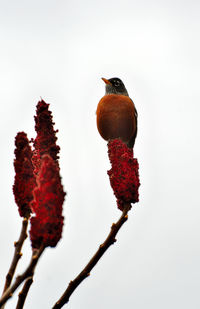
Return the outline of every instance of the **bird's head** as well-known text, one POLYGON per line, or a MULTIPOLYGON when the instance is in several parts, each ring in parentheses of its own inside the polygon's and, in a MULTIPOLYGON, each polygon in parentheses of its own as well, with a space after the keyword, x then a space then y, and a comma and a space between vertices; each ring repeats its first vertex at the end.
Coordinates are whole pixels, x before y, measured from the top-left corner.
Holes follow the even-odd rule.
POLYGON ((105 82, 106 86, 105 88, 106 90, 106 94, 116 94, 128 96, 128 93, 122 81, 118 78, 114 77, 114 78, 107 79, 103 78, 101 79, 105 82))

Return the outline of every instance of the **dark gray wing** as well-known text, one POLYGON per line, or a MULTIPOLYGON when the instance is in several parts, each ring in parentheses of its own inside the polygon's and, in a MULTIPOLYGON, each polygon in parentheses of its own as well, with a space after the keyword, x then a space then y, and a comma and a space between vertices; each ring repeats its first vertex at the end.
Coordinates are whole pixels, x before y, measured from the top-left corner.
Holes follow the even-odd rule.
MULTIPOLYGON (((138 114, 136 108, 135 109, 135 116, 134 114, 135 118, 135 125, 136 125, 134 134, 133 135, 130 140, 127 144, 127 145, 129 148, 133 148, 135 143, 136 135, 137 137, 138 125, 138 114)), ((135 105, 134 106, 135 108, 135 105)))

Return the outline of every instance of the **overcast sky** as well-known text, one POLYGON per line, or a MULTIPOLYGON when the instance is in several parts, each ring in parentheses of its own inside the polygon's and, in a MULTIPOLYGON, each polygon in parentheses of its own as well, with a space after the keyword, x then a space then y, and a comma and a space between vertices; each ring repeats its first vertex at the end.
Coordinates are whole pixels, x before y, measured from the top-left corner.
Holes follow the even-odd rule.
MULTIPOLYGON (((140 165, 140 202, 133 207, 129 215, 129 219, 120 231, 116 242, 103 257, 85 281, 72 296, 66 308, 73 309, 133 308, 138 309, 199 309, 200 259, 200 205, 199 198, 200 166, 199 162, 200 150, 199 144, 200 136, 199 116, 200 112, 200 38, 200 2, 192 0, 180 1, 93 0, 53 0, 7 1, 0 0, 0 88, 1 112, 0 131, 1 149, 0 153, 1 175, 0 179, 1 193, 0 235, 1 241, 0 286, 2 286, 13 252, 13 243, 18 237, 21 225, 12 192, 13 178, 14 139, 18 131, 25 131, 30 138, 35 137, 34 124, 35 107, 41 96, 50 106, 58 133, 58 144, 61 148, 60 161, 62 179, 67 195, 64 207, 65 224, 62 239, 55 249, 47 249, 41 259, 37 268, 35 278, 25 305, 25 309, 50 308, 61 295, 69 282, 80 272, 109 232, 111 224, 119 218, 121 212, 116 208, 115 198, 109 184, 107 171, 110 167, 107 155, 107 145, 97 132, 95 115, 96 107, 105 90, 101 78, 118 77, 122 79, 137 108, 139 117, 139 129, 134 151, 140 165)), ((21 272, 28 263, 31 253, 29 239, 23 250, 24 254, 17 273, 21 272)), ((16 295, 5 308, 14 309, 17 299, 16 295)))

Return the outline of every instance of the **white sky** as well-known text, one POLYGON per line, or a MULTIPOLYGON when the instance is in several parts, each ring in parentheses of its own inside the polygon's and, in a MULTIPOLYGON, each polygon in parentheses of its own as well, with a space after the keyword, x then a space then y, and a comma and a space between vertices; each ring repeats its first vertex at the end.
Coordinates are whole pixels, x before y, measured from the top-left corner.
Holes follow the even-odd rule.
MULTIPOLYGON (((14 174, 13 165, 14 139, 18 131, 25 131, 30 138, 35 137, 34 124, 35 107, 41 96, 50 106, 58 132, 58 143, 61 148, 60 161, 64 187, 68 194, 64 208, 65 222, 63 237, 56 249, 47 249, 37 268, 35 279, 25 305, 26 309, 51 308, 71 280, 80 272, 109 232, 111 224, 120 217, 106 172, 110 167, 107 155, 107 146, 97 132, 95 114, 97 104, 104 93, 104 85, 100 78, 118 77, 123 80, 137 108, 139 116, 139 130, 134 151, 140 165, 140 202, 132 208, 128 220, 119 233, 117 243, 106 253, 85 282, 76 290, 66 308, 73 309, 133 308, 142 309, 195 309, 200 308, 199 290, 200 276, 200 248, 199 241, 200 227, 199 188, 200 168, 199 161, 200 149, 199 145, 200 131, 199 124, 200 102, 199 78, 200 62, 200 1, 181 1, 113 0, 107 1, 81 0, 5 1, 0 0, 0 47, 1 149, 0 153, 1 171, 0 183, 1 189, 1 209, 0 224, 1 246, 0 281, 1 288, 13 254, 13 242, 17 239, 21 224, 12 193, 14 174)), ((29 240, 24 248, 24 254, 17 273, 22 272, 31 255, 29 240)), ((8 304, 6 308, 11 309, 15 308, 17 294, 8 304)))

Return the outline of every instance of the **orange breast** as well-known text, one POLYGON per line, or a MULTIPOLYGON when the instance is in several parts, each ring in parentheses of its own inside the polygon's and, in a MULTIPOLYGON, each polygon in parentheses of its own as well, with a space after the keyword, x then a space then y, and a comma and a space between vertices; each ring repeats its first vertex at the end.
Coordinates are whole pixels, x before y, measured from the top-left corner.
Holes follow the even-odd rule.
POLYGON ((136 128, 135 109, 133 101, 127 96, 114 94, 110 94, 103 97, 98 104, 96 113, 97 115, 97 127, 99 132, 102 137, 106 140, 117 138, 121 138, 124 142, 128 142, 135 133, 136 132, 136 128))

